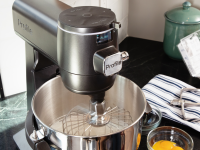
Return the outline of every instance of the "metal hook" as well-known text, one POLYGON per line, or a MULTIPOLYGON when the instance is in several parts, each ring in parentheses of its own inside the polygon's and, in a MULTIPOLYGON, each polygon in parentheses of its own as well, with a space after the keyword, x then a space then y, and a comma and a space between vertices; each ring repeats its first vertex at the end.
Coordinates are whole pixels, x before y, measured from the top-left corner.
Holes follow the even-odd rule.
POLYGON ((200 121, 200 118, 187 118, 185 115, 185 113, 184 108, 187 107, 193 107, 200 106, 200 103, 197 103, 185 100, 182 100, 182 94, 185 92, 189 91, 196 92, 200 92, 200 89, 192 88, 182 88, 181 92, 180 93, 180 99, 175 99, 170 102, 170 106, 171 105, 181 106, 182 116, 183 114, 183 119, 187 121, 193 119, 191 122, 196 122, 200 121))

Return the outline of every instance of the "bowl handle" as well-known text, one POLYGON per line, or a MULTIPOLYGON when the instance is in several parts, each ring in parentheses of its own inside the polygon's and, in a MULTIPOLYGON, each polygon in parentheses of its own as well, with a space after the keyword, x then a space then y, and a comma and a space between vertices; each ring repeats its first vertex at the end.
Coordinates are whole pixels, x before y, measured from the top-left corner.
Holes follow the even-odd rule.
POLYGON ((34 147, 34 150, 51 150, 51 149, 48 144, 45 140, 40 140, 42 141, 37 142, 34 147))

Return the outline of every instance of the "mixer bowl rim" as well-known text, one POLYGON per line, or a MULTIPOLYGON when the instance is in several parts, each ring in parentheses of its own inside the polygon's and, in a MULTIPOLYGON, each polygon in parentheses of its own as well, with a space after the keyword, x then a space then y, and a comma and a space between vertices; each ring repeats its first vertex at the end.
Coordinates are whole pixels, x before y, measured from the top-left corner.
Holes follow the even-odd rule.
MULTIPOLYGON (((122 130, 116 131, 118 132, 103 135, 97 136, 99 135, 93 136, 79 136, 70 134, 66 134, 57 130, 54 129, 50 127, 41 121, 35 112, 34 107, 34 103, 33 103, 37 94, 40 90, 41 89, 47 84, 52 81, 58 79, 56 78, 61 78, 60 74, 59 76, 58 74, 57 76, 51 79, 45 83, 38 89, 36 91, 34 95, 33 96, 31 104, 31 108, 35 117, 42 125, 44 127, 49 130, 53 132, 62 134, 63 135, 69 137, 70 135, 70 137, 87 138, 95 138, 109 136, 115 134, 120 133, 133 126, 140 120, 145 112, 147 105, 146 98, 143 92, 139 86, 129 79, 124 77, 120 75, 117 75, 116 78, 121 77, 119 78, 123 78, 130 81, 136 85, 140 90, 144 98, 144 102, 145 106, 143 111, 136 121, 134 122, 130 125, 122 130)), ((47 134, 48 135, 43 135, 45 136, 49 135, 47 134)))

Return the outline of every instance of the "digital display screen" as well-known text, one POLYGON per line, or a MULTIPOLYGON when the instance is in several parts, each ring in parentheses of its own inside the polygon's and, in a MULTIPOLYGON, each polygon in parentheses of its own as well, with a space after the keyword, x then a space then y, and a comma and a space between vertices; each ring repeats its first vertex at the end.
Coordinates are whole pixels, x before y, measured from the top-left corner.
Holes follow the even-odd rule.
POLYGON ((99 44, 106 43, 112 40, 111 33, 111 31, 109 31, 109 32, 97 35, 97 43, 99 44))

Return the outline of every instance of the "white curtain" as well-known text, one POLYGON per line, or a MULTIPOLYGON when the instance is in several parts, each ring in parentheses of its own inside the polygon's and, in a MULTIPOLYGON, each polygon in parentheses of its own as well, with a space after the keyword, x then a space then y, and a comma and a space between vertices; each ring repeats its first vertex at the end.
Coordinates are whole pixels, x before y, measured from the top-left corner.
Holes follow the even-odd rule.
POLYGON ((6 97, 15 94, 20 93, 26 91, 26 82, 25 61, 25 44, 23 40, 15 34, 13 27, 12 10, 12 5, 14 1, 15 0, 0 0, 0 16, 1 20, 0 27, 0 67, 2 80, 4 89, 4 93, 6 97))

